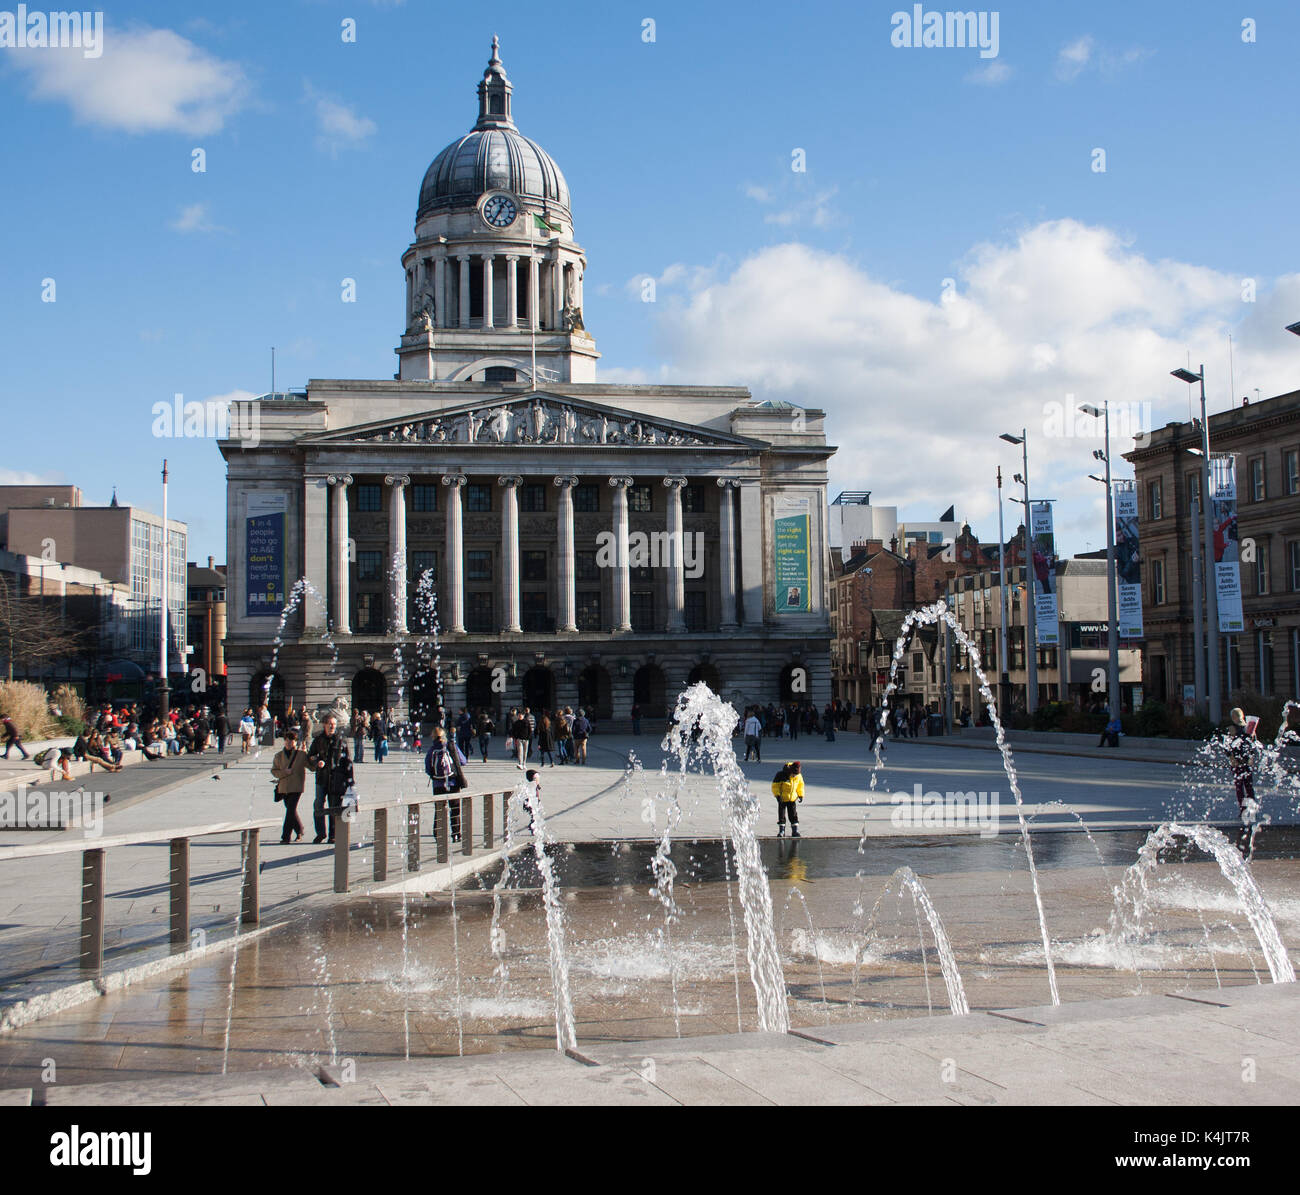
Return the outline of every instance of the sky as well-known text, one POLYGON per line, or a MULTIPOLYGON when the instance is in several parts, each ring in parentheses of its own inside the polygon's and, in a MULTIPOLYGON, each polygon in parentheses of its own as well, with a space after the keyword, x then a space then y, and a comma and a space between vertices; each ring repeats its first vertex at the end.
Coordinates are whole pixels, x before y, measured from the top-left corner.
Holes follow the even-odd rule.
POLYGON ((159 511, 161 460, 170 460, 170 513, 190 523, 190 559, 225 558, 224 466, 212 438, 158 436, 155 404, 265 393, 275 345, 279 389, 321 378, 390 378, 405 318, 401 255, 411 240, 419 184, 432 157, 472 126, 492 35, 499 35, 518 127, 555 157, 570 184, 576 237, 588 256, 583 320, 602 354, 597 377, 611 382, 724 383, 827 412, 831 491, 862 490, 914 520, 934 520, 951 503, 986 541, 997 537, 995 470, 1018 471, 1020 453, 997 435, 1027 429, 1034 496, 1057 498, 1057 541, 1064 554, 1105 547, 1104 490, 1093 481, 1094 420, 1061 417, 1083 403, 1112 403, 1116 477, 1133 433, 1191 415, 1189 387, 1168 372, 1204 363, 1210 412, 1300 388, 1300 341, 1283 328, 1300 318, 1295 133, 1300 7, 1288 2, 1013 3, 982 11, 998 32, 979 46, 897 44, 914 9, 893 3, 513 3, 456 7, 413 0, 214 4, 135 3, 104 8, 102 50, 0 47, 0 219, 6 235, 0 262, 0 482, 74 482, 92 504, 118 499, 159 511))

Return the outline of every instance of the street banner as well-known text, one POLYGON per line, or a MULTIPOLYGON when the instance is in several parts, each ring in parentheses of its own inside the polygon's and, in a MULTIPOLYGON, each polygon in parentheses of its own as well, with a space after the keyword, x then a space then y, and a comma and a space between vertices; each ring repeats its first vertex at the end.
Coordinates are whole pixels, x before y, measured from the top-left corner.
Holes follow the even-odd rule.
POLYGON ((285 534, 287 494, 252 491, 247 496, 245 547, 246 591, 246 615, 280 617, 285 603, 285 534))
POLYGON ((806 499, 787 498, 776 498, 774 505, 774 609, 776 613, 804 613, 810 611, 810 516, 806 499))
POLYGON ((1047 502, 1034 502, 1031 507, 1032 564, 1036 581, 1035 606, 1037 647, 1059 645, 1058 600, 1052 506, 1047 502))
POLYGON ((1121 639, 1141 639, 1143 635, 1143 620, 1138 511, 1136 481, 1122 480, 1114 483, 1113 503, 1115 524, 1114 535, 1114 550, 1117 594, 1118 634, 1121 639))
POLYGON ((1218 611, 1218 628, 1221 633, 1238 633, 1244 631, 1244 624, 1240 572, 1240 554, 1237 519, 1237 496, 1235 478, 1235 458, 1230 455, 1214 457, 1211 461, 1211 507, 1215 581, 1218 611))

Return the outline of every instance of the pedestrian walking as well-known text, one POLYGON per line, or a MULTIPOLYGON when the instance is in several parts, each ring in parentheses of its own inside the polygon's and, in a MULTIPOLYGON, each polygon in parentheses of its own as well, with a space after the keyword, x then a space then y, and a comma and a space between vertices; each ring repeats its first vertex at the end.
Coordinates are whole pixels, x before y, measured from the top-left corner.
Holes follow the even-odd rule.
POLYGON ((485 710, 480 712, 476 726, 478 744, 483 763, 488 762, 488 756, 491 738, 495 730, 495 725, 485 710))
POLYGON ((1260 748, 1255 736, 1258 718, 1248 718, 1239 706, 1230 711, 1231 726, 1225 737, 1225 746, 1229 759, 1242 828, 1238 840, 1238 848, 1247 860, 1251 856, 1259 804, 1255 796, 1253 781, 1256 756, 1260 748))
POLYGON ((804 798, 805 789, 799 760, 785 763, 772 780, 772 791, 778 802, 778 837, 784 837, 787 818, 791 827, 791 836, 797 838, 801 836, 799 831, 797 806, 804 798))
POLYGON ((580 708, 574 721, 571 730, 575 751, 575 763, 584 766, 587 762, 587 743, 592 730, 592 725, 584 710, 580 708))
POLYGON ((353 782, 353 764, 347 752, 346 741, 339 728, 337 716, 331 712, 325 716, 322 730, 313 741, 308 752, 307 766, 316 776, 316 789, 313 813, 316 836, 312 843, 334 842, 334 815, 339 810, 343 796, 353 782))
MULTIPOLYGON (((431 781, 432 792, 437 795, 457 793, 468 787, 462 767, 466 760, 455 744, 448 742, 444 730, 439 726, 432 731, 431 745, 425 759, 425 770, 431 781)), ((452 799, 449 804, 450 835, 453 842, 459 842, 461 838, 461 801, 452 799)))
POLYGON ((290 727, 285 731, 282 749, 277 753, 272 762, 271 772, 276 781, 275 800, 284 803, 285 813, 281 839, 282 844, 300 841, 305 830, 297 811, 298 803, 305 789, 307 762, 307 753, 300 748, 297 728, 290 727))
POLYGON ((0 717, 0 724, 3 728, 4 742, 4 759, 8 760, 11 747, 16 746, 23 760, 27 760, 29 756, 22 742, 21 736, 17 726, 8 713, 2 713, 0 717))
POLYGON ((749 762, 753 758, 756 762, 761 762, 761 747, 762 725, 758 718, 756 710, 751 706, 744 724, 745 748, 746 746, 745 762, 749 762))

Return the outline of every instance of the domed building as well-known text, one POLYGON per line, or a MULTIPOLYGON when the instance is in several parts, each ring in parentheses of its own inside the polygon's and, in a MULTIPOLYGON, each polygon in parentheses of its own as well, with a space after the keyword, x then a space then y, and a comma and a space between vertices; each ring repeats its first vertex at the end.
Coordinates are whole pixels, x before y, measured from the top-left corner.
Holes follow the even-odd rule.
POLYGON ((434 156, 419 187, 413 240, 403 255, 406 323, 397 347, 399 370, 391 380, 311 380, 303 393, 266 395, 231 413, 232 438, 220 442, 228 473, 227 668, 230 705, 258 703, 268 684, 272 707, 329 705, 342 696, 354 707, 428 720, 441 700, 446 707, 584 706, 605 724, 626 719, 635 703, 648 718, 666 716, 679 689, 701 679, 732 701, 829 700, 829 558, 825 520, 828 447, 820 409, 756 402, 744 387, 613 385, 598 382, 596 344, 583 323, 585 253, 576 239, 570 189, 556 161, 514 125, 514 95, 494 37, 473 127, 434 156))

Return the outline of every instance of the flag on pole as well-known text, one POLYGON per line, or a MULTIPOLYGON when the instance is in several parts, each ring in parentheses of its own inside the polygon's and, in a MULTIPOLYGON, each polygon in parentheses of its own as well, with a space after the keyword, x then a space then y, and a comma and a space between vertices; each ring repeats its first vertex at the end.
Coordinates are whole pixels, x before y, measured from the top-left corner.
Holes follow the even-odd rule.
POLYGON ((543 232, 558 232, 562 230, 557 226, 553 225, 541 216, 534 212, 533 215, 534 227, 536 231, 543 232))

